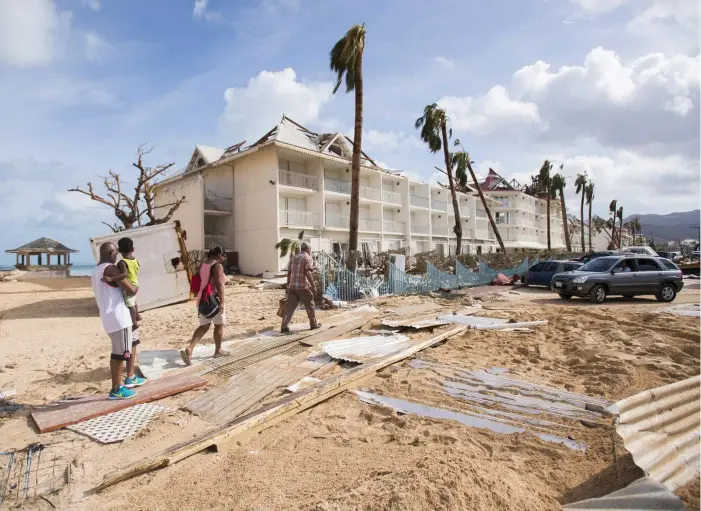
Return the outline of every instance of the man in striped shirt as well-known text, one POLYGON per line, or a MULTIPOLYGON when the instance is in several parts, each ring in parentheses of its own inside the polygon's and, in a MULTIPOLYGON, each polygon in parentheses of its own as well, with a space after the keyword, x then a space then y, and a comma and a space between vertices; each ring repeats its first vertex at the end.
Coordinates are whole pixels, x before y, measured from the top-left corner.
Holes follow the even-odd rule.
POLYGON ((310 322, 310 329, 314 330, 322 326, 315 319, 314 296, 316 290, 313 278, 313 261, 310 254, 312 250, 308 242, 302 242, 300 252, 291 258, 289 268, 287 279, 287 292, 281 328, 281 333, 289 333, 288 326, 297 307, 300 301, 304 305, 310 322))

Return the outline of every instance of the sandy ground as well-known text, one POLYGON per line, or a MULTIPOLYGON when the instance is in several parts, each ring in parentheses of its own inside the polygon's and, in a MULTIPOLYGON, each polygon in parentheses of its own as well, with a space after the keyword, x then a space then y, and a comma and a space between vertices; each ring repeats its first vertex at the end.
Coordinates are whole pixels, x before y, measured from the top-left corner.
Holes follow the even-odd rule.
MULTIPOLYGON (((614 466, 610 430, 571 424, 571 437, 588 445, 586 452, 573 451, 562 445, 543 442, 529 433, 500 434, 447 421, 397 414, 384 407, 364 404, 350 390, 254 437, 245 445, 215 454, 199 454, 166 469, 122 483, 98 495, 82 497, 85 481, 99 480, 105 465, 116 467, 173 443, 173 439, 195 434, 210 426, 184 412, 174 412, 151 424, 143 434, 120 445, 101 446, 67 430, 38 436, 29 418, 0 419, 0 448, 14 450, 38 441, 51 445, 62 460, 72 462, 71 484, 58 494, 46 496, 57 508, 86 509, 380 509, 413 510, 436 509, 559 509, 560 504, 601 495, 626 485, 641 475, 618 441, 618 470, 614 466)), ((613 299, 599 307, 575 299, 565 303, 543 289, 483 288, 441 303, 453 310, 479 299, 486 309, 484 315, 525 320, 548 319, 549 324, 531 333, 472 331, 419 354, 420 359, 469 369, 506 368, 512 376, 614 401, 643 390, 699 374, 699 319, 651 313, 662 305, 651 298, 613 299)), ((16 388, 18 403, 43 404, 65 396, 102 393, 108 391, 108 343, 102 330, 87 278, 41 283, 0 283, 0 362, 0 389, 16 388)), ((468 405, 444 393, 434 372, 412 368, 407 360, 362 381, 357 388, 454 410, 468 409, 468 405)), ((259 291, 240 285, 227 287, 227 337, 242 336, 280 326, 275 311, 283 291, 259 291)), ((182 347, 197 323, 192 303, 144 312, 142 335, 144 349, 182 347)), ((399 306, 430 300, 424 296, 379 299, 380 304, 399 306)), ((678 492, 698 510, 698 482, 678 492)), ((697 285, 680 293, 675 303, 699 302, 697 285)), ((50 509, 46 500, 16 500, 9 503, 33 509, 50 509)), ((164 403, 176 409, 180 401, 173 397, 164 403)))

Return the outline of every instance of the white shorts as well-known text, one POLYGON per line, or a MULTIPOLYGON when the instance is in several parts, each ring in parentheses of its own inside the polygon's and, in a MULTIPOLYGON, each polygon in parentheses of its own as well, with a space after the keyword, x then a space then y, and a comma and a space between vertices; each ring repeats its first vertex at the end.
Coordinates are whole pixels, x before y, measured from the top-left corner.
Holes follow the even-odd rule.
POLYGON ((225 312, 220 312, 211 318, 207 318, 203 315, 199 315, 199 323, 201 327, 206 325, 213 324, 216 326, 225 325, 226 319, 225 312))
POLYGON ((139 344, 139 338, 138 331, 132 331, 132 327, 130 326, 121 330, 107 334, 111 340, 112 347, 111 354, 111 359, 123 361, 131 358, 131 354, 133 347, 139 344))

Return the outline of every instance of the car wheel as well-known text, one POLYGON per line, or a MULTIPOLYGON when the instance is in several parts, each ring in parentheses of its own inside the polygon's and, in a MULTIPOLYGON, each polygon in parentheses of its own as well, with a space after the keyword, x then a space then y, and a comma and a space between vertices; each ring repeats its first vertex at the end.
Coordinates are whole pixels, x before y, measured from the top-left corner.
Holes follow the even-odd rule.
POLYGON ((663 302, 672 302, 676 297, 676 291, 673 285, 669 284, 663 284, 659 292, 655 295, 657 300, 663 302))
POLYGON ((606 290, 604 286, 600 285, 596 285, 589 291, 589 300, 591 303, 600 304, 605 302, 606 298, 606 290))
POLYGON ((522 281, 522 286, 524 287, 528 287, 529 285, 529 281, 528 276, 523 276, 522 281))
POLYGON ((568 294, 564 294, 560 293, 559 296, 562 299, 567 300, 572 298, 572 295, 568 294))

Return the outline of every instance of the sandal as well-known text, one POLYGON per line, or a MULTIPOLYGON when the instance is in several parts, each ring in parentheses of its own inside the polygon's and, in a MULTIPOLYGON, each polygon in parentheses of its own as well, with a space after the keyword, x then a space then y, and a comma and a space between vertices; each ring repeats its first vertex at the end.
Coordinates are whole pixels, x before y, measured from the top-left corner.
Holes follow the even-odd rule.
POLYGON ((188 353, 186 349, 182 349, 184 350, 180 350, 180 354, 182 358, 182 359, 187 366, 189 366, 192 364, 191 357, 188 353))
POLYGON ((213 354, 213 358, 220 358, 230 356, 230 353, 222 350, 218 353, 213 354))

